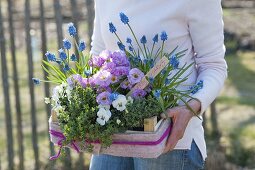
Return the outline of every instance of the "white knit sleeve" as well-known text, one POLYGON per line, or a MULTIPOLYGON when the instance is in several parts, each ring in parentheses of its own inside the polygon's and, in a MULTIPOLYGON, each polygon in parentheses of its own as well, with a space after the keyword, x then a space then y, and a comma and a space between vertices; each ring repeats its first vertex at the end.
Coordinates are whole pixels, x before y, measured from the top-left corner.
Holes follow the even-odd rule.
POLYGON ((102 37, 101 29, 100 18, 100 9, 98 0, 95 0, 95 12, 94 27, 93 32, 91 45, 91 49, 90 53, 93 55, 97 55, 102 51, 105 49, 105 45, 103 40, 102 37))
POLYGON ((201 101, 201 113, 203 113, 209 106, 218 95, 223 86, 225 80, 227 76, 227 66, 226 62, 224 58, 225 54, 224 37, 223 30, 222 9, 220 0, 191 0, 187 12, 187 17, 190 35, 192 40, 194 51, 196 52, 195 61, 197 68, 198 72, 197 83, 201 80, 203 81, 203 88, 198 91, 191 96, 201 101))

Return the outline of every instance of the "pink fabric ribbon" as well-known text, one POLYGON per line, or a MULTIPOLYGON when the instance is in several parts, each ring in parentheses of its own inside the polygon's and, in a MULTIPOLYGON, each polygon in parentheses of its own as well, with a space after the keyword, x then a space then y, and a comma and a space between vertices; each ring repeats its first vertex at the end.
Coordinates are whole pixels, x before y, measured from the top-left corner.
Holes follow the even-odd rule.
MULTIPOLYGON (((55 155, 50 157, 50 160, 54 160, 58 158, 60 155, 61 151, 63 147, 62 141, 64 141, 66 139, 64 135, 63 134, 63 133, 53 130, 50 130, 49 133, 55 137, 59 138, 58 143, 57 141, 57 145, 61 146, 60 147, 58 153, 55 155)), ((78 147, 76 146, 75 141, 72 141, 71 143, 72 149, 73 147, 76 151, 77 152, 79 153, 80 152, 78 147)))

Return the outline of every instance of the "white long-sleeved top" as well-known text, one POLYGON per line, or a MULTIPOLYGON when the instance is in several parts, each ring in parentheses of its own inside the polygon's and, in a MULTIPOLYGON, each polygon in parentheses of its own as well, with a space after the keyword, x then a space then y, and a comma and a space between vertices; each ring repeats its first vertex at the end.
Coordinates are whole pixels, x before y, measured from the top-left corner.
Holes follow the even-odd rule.
MULTIPOLYGON (((91 54, 98 55, 102 50, 106 49, 114 51, 118 49, 117 43, 117 39, 113 34, 109 32, 109 22, 111 22, 116 26, 119 37, 125 42, 126 38, 132 36, 127 26, 122 23, 119 18, 119 13, 122 12, 129 16, 130 24, 139 40, 145 34, 148 41, 146 45, 151 49, 152 43, 152 39, 156 33, 159 33, 164 30, 168 35, 168 39, 165 44, 165 52, 171 52, 177 45, 179 51, 187 49, 186 54, 180 60, 180 64, 190 63, 195 62, 195 65, 187 73, 191 73, 188 79, 180 89, 188 89, 190 84, 194 84, 200 80, 203 80, 203 88, 191 96, 198 99, 201 103, 201 113, 203 113, 217 96, 222 88, 227 75, 227 66, 224 57, 225 53, 222 16, 221 0, 130 0, 122 0, 118 1, 110 0, 95 0, 95 16, 94 29, 91 46, 92 44, 91 54)), ((204 159, 206 158, 206 147, 204 137, 204 132, 201 120, 194 116, 188 124, 183 137, 177 144, 175 149, 190 149, 193 139, 198 146, 204 159)))

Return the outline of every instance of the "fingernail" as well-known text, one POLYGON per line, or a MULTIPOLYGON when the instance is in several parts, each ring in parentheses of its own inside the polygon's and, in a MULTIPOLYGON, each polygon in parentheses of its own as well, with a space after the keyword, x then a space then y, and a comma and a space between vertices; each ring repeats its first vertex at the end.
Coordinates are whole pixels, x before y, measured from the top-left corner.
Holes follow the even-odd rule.
POLYGON ((166 114, 163 113, 159 116, 162 116, 160 117, 165 119, 167 118, 166 115, 166 114))

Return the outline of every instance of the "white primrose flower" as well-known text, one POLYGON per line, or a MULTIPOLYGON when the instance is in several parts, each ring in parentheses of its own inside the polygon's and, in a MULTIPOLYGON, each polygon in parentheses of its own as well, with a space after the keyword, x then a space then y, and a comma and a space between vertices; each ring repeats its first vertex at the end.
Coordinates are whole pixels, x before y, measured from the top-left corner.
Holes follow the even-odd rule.
POLYGON ((117 119, 116 122, 118 125, 121 123, 121 120, 117 119))
POLYGON ((59 115, 59 113, 64 111, 65 108, 60 105, 56 105, 58 106, 54 107, 54 111, 58 114, 56 115, 59 115))
POLYGON ((53 88, 52 102, 53 100, 54 104, 52 105, 58 105, 59 103, 59 99, 62 98, 67 97, 70 102, 71 95, 71 91, 73 88, 66 83, 62 83, 62 84, 53 88))
POLYGON ((70 103, 71 93, 71 92, 73 88, 71 86, 67 86, 65 91, 68 99, 70 103))
POLYGON ((118 95, 117 99, 112 102, 113 107, 120 111, 122 111, 126 109, 127 100, 125 96, 123 95, 118 95))
POLYGON ((59 101, 59 97, 60 99, 61 97, 59 93, 61 87, 59 86, 57 86, 53 88, 53 92, 52 99, 54 103, 53 105, 58 105, 59 101))
POLYGON ((47 105, 48 104, 51 102, 50 98, 45 97, 44 101, 47 105))
POLYGON ((104 110, 109 110, 110 109, 110 105, 100 105, 97 107, 102 108, 106 109, 104 110))
POLYGON ((131 104, 132 104, 134 100, 130 95, 127 99, 127 102, 131 104))
POLYGON ((104 126, 106 122, 110 119, 111 115, 111 113, 109 109, 100 108, 98 112, 97 113, 98 118, 96 119, 97 123, 98 123, 102 126, 104 126))

